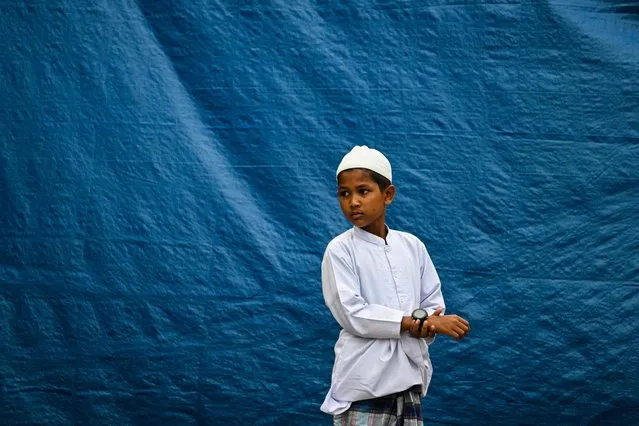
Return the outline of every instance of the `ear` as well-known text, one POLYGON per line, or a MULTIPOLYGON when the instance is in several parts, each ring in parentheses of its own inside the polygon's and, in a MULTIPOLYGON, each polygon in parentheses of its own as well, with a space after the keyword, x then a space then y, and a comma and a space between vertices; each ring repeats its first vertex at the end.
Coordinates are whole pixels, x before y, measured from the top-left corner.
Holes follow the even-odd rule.
POLYGON ((391 204, 392 203, 396 193, 396 187, 392 185, 391 185, 384 191, 384 195, 385 205, 387 206, 391 204))

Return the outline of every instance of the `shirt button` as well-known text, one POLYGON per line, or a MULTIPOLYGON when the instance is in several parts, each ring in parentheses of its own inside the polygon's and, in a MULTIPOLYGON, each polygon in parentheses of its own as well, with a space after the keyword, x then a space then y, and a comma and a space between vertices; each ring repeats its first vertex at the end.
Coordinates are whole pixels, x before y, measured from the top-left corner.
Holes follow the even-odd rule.
POLYGON ((391 247, 389 246, 385 246, 385 250, 386 252, 390 252, 391 251, 391 247))

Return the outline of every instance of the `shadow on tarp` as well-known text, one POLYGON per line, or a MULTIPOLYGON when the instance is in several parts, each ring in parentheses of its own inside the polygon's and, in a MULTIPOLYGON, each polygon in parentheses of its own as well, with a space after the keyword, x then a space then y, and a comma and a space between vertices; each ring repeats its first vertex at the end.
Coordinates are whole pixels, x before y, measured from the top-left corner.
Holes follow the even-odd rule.
POLYGON ((599 413, 582 423, 583 426, 602 426, 625 425, 639 425, 639 400, 638 402, 630 403, 626 405, 617 406, 609 408, 599 413))

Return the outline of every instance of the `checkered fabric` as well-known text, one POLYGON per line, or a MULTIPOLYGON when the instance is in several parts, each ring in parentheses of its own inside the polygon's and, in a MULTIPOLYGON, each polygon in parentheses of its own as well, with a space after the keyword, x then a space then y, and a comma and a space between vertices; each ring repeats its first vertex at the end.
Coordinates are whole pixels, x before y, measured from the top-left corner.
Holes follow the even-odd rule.
POLYGON ((423 426, 421 400, 418 386, 405 391, 392 395, 366 400, 353 402, 350 408, 345 412, 333 417, 333 426, 423 426))

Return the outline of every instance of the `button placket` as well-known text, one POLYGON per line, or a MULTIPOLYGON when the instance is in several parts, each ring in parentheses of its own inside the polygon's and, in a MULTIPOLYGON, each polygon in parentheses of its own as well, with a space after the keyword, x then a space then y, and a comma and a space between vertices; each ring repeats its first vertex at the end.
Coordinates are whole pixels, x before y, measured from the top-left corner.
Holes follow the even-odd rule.
POLYGON ((387 258, 393 280, 393 286, 397 295, 397 300, 401 309, 405 310, 411 307, 406 306, 408 302, 409 298, 407 293, 408 289, 402 279, 401 269, 396 266, 402 262, 394 261, 393 256, 394 252, 392 252, 391 246, 385 246, 386 258, 387 258))
POLYGON ((389 267, 389 269, 393 283, 392 287, 395 291, 396 297, 397 302, 400 309, 404 309, 407 299, 405 292, 399 281, 398 276, 399 278, 398 270, 395 266, 397 262, 394 261, 393 256, 392 248, 387 245, 384 248, 385 253, 389 267))

